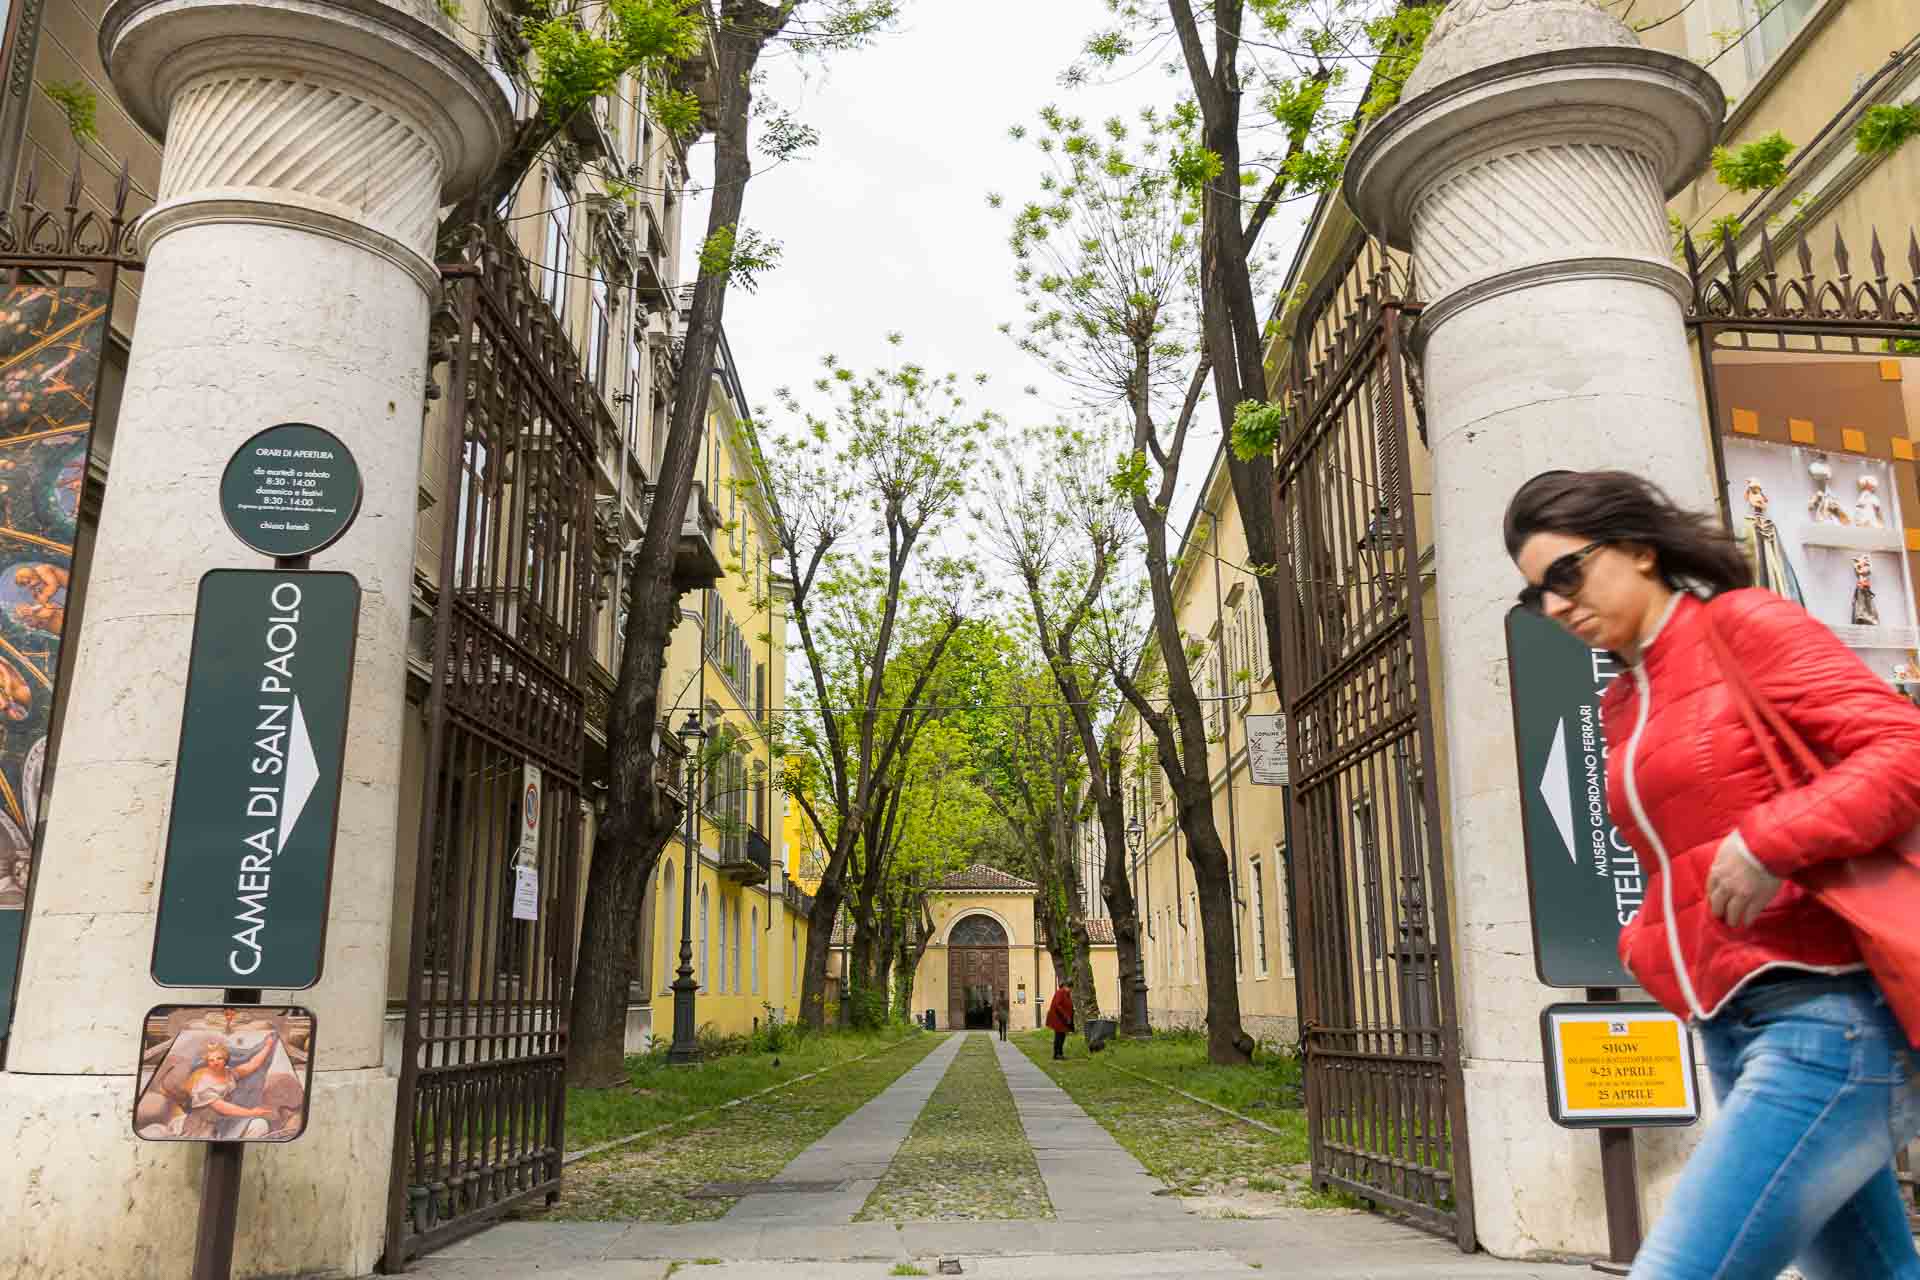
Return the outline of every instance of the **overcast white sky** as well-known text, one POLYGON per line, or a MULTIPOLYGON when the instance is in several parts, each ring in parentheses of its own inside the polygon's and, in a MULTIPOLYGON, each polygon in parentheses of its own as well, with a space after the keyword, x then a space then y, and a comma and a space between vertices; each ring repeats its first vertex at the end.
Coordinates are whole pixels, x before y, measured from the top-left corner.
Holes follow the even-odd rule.
MULTIPOLYGON (((801 160, 758 174, 748 189, 743 222, 784 244, 784 260, 754 294, 730 291, 726 328, 752 408, 766 418, 778 386, 804 387, 816 377, 825 351, 862 370, 888 358, 887 331, 905 334, 904 353, 935 371, 987 372, 992 380, 973 395, 1017 422, 1055 416, 1066 400, 996 326, 1021 316, 1007 243, 1010 212, 987 207, 986 192, 1002 191, 1011 204, 1034 190, 1040 167, 1032 144, 1012 141, 1006 131, 1052 101, 1094 119, 1175 101, 1182 84, 1149 67, 1114 85, 1068 91, 1058 78, 1106 12, 1101 0, 908 0, 900 27, 867 50, 838 56, 803 80, 789 59, 771 65, 768 92, 821 132, 821 144, 801 160), (1041 387, 1040 401, 1022 393, 1029 384, 1041 387)), ((1214 415, 1207 409, 1183 467, 1181 517, 1219 442, 1214 415)), ((684 280, 692 280, 706 216, 704 199, 694 199, 684 224, 684 280)), ((1301 214, 1293 212, 1264 236, 1269 247, 1290 250, 1301 214)), ((703 143, 692 156, 696 183, 710 180, 711 148, 703 143)))

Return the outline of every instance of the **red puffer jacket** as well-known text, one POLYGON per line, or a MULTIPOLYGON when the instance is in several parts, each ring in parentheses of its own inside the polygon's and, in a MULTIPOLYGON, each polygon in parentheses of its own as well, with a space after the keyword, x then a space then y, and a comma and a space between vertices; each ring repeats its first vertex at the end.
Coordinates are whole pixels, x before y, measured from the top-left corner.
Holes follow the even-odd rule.
POLYGON ((1639 855, 1648 877, 1643 908, 1620 935, 1621 958, 1640 983, 1668 1009, 1683 1016, 1712 1017, 1743 983, 1766 968, 1791 966, 1832 973, 1861 967, 1861 956, 1846 924, 1790 879, 1752 927, 1737 930, 1712 916, 1705 881, 1721 841, 1737 829, 1752 857, 1776 875, 1787 878, 1817 862, 1872 853, 1920 821, 1920 709, 1905 700, 1802 608, 1768 591, 1750 589, 1726 593, 1707 604, 1683 594, 1628 675, 1614 681, 1603 698, 1610 814, 1639 855), (1775 781, 1718 667, 1705 631, 1709 612, 1756 692, 1773 704, 1830 768, 1818 781, 1782 790, 1775 781))

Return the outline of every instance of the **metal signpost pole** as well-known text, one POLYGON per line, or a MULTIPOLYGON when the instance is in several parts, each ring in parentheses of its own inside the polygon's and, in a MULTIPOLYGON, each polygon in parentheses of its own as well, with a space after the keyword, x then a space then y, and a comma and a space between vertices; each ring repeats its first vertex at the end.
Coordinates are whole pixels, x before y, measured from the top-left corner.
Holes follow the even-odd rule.
MULTIPOLYGON (((1642 1219, 1634 1131, 1626 1126, 1598 1129, 1604 1201, 1608 1225, 1609 1261, 1592 1263, 1593 1270, 1610 1275, 1628 1275, 1643 1238, 1642 1219)), ((1612 988, 1588 988, 1585 995, 1589 1002, 1614 1002, 1620 999, 1619 990, 1612 988)))
MULTIPOLYGON (((220 481, 220 507, 230 530, 252 550, 272 558, 275 574, 263 600, 255 593, 260 571, 216 570, 202 581, 189 677, 152 970, 161 985, 208 987, 219 973, 256 974, 277 988, 302 989, 318 982, 322 961, 359 596, 358 584, 345 574, 310 574, 311 556, 343 536, 359 513, 363 491, 353 454, 335 435, 309 423, 282 423, 259 432, 237 449, 220 481), (252 737, 253 720, 230 723, 236 704, 251 703, 256 687, 276 704, 255 708, 270 718, 257 732, 274 745, 266 773, 257 761, 245 775, 243 820, 219 804, 234 792, 235 743, 252 737), (201 914, 218 880, 260 919, 240 948, 218 958, 201 914), (274 824, 237 842, 258 852, 241 858, 235 875, 227 822, 254 828, 274 824), (238 617, 264 626, 257 653, 234 638, 238 617), (277 878, 287 905, 268 931, 265 902, 277 878), (315 819, 302 826, 299 820, 316 795, 315 819), (312 617, 325 589, 327 618, 312 617)), ((193 1280, 230 1280, 245 1146, 243 1139, 207 1142, 192 1273, 193 1280)), ((224 988, 224 1006, 260 1006, 262 987, 224 988)))

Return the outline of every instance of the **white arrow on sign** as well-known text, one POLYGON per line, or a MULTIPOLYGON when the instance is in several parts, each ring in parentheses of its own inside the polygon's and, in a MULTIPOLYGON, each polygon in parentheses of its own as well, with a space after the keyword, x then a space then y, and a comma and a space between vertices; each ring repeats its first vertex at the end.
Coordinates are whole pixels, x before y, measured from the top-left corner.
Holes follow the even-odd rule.
POLYGON ((296 694, 293 704, 293 714, 277 848, 284 849, 288 837, 298 820, 319 779, 319 770, 300 702, 296 694))
POLYGON ((1578 854, 1574 844, 1572 803, 1566 751, 1566 722, 1560 719, 1556 724, 1554 736, 1540 790, 1566 846, 1571 860, 1578 864, 1578 854))

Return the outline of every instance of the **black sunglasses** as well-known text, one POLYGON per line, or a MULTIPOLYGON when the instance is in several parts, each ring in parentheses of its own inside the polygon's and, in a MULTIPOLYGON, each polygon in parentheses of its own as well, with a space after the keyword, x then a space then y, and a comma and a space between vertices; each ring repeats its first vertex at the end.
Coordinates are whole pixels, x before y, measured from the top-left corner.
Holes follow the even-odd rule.
POLYGON ((1592 554, 1609 544, 1604 540, 1597 540, 1557 558, 1548 565, 1539 583, 1530 583, 1517 595, 1520 606, 1536 613, 1542 612, 1544 597, 1548 592, 1571 601, 1583 587, 1584 563, 1592 554))

